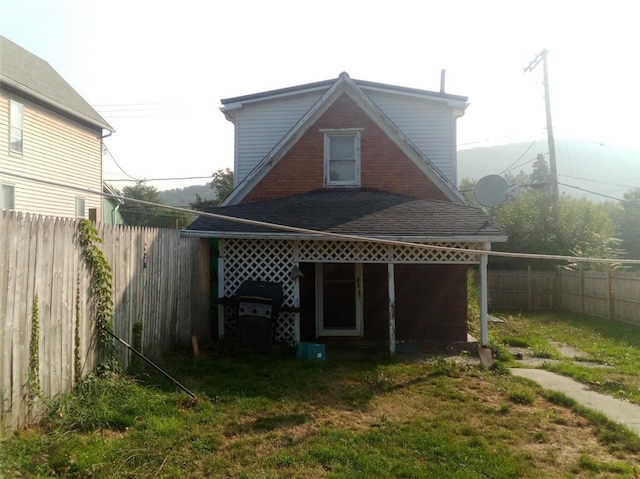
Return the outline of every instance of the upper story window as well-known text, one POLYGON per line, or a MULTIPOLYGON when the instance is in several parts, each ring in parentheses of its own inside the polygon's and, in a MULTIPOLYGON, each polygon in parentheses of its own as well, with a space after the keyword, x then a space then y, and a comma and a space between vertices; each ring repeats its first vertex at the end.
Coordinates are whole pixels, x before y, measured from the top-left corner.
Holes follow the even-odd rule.
POLYGON ((328 130, 324 132, 324 158, 325 186, 360 186, 360 129, 343 129, 341 130, 328 130))
POLYGON ((20 103, 10 99, 10 151, 21 154, 23 150, 23 105, 20 103))
POLYGON ((15 189, 14 185, 0 183, 0 210, 15 210, 15 189))

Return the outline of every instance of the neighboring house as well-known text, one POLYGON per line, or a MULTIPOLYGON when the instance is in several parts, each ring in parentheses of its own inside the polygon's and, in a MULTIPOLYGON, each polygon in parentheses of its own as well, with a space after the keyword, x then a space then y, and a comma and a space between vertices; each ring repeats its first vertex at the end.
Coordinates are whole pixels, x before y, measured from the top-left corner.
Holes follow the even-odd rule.
MULTIPOLYGON (((337 79, 223 100, 222 112, 235 124, 235 189, 223 204, 209 212, 293 228, 283 229, 257 223, 242 223, 202 215, 184 231, 183 235, 217 239, 218 268, 217 273, 219 297, 233 298, 242 282, 247 279, 280 282, 284 289, 284 307, 275 324, 275 340, 291 343, 302 341, 324 342, 350 339, 349 343, 386 344, 392 353, 398 343, 467 342, 467 268, 481 263, 492 242, 507 240, 502 232, 482 210, 472 207, 456 187, 456 122, 467 106, 465 97, 351 79, 345 72, 337 79)), ((219 307, 218 336, 233 334, 238 320, 233 305, 219 307)), ((486 292, 484 288, 484 312, 486 320, 486 292)))
POLYGON ((102 193, 102 143, 104 136, 111 134, 114 130, 48 63, 4 37, 0 36, 0 208, 50 216, 69 217, 88 217, 90 209, 100 210, 102 197, 82 192, 87 189, 102 193), (62 184, 78 188, 74 190, 56 185, 62 184))
POLYGON ((124 220, 120 211, 120 207, 124 204, 124 201, 119 193, 107 183, 103 183, 103 193, 110 195, 103 198, 102 207, 103 207, 102 216, 102 221, 104 224, 119 225, 124 225, 124 220))

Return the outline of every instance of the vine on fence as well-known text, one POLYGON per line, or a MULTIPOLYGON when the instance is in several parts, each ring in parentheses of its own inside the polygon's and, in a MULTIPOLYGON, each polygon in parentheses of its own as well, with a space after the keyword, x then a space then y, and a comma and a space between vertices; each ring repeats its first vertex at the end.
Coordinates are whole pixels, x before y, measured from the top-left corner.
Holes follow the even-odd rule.
POLYGON ((31 335, 29 347, 29 366, 27 378, 27 392, 30 405, 35 401, 35 398, 41 396, 39 372, 39 340, 40 336, 39 331, 39 298, 36 293, 32 304, 31 325, 31 335))
POLYGON ((112 280, 111 268, 98 246, 102 241, 92 223, 85 219, 78 222, 78 231, 79 239, 85 261, 91 271, 91 291, 94 302, 95 309, 96 331, 99 343, 106 357, 106 363, 116 364, 116 352, 112 336, 113 329, 112 322, 113 315, 112 280))
POLYGON ((74 378, 76 383, 80 381, 82 377, 82 368, 80 352, 80 322, 81 318, 80 309, 81 302, 80 301, 80 276, 78 273, 76 288, 76 306, 75 325, 74 332, 75 336, 74 345, 74 378))

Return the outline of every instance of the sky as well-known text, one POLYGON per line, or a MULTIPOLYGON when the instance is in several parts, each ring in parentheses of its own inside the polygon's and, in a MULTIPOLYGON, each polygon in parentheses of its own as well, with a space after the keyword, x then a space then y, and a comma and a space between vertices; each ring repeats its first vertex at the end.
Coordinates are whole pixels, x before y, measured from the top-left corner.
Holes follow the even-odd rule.
MULTIPOLYGON (((613 0, 426 1, 328 0, 321 2, 236 0, 232 1, 62 0, 0 0, 0 33, 50 63, 117 131, 105 141, 104 178, 120 188, 128 183, 116 180, 145 179, 159 190, 207 182, 207 177, 220 168, 233 168, 233 126, 219 110, 221 99, 334 78, 346 70, 352 78, 436 91, 440 89, 440 70, 446 69, 446 92, 469 97, 469 106, 458 122, 458 143, 460 148, 547 138, 542 63, 529 73, 522 71, 545 48, 548 52, 550 99, 555 137, 579 139, 640 150, 640 130, 636 116, 640 110, 638 49, 640 37, 634 2, 613 0)), ((640 183, 640 159, 637 171, 620 171, 620 181, 640 183)))

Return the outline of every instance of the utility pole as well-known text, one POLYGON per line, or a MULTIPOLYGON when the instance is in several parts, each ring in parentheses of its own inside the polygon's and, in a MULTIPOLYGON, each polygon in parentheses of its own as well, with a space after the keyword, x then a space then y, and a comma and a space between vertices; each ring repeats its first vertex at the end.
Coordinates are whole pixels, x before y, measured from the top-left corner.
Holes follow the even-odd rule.
POLYGON ((531 72, 542 60, 543 66, 544 85, 547 129, 549 156, 549 162, 553 196, 554 202, 554 206, 557 206, 559 199, 559 194, 555 147, 552 123, 549 90, 549 86, 547 64, 547 52, 544 48, 530 63, 527 67, 524 68, 524 72, 531 72))

